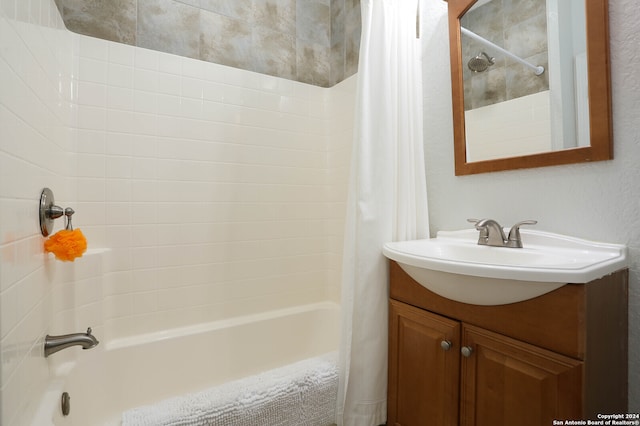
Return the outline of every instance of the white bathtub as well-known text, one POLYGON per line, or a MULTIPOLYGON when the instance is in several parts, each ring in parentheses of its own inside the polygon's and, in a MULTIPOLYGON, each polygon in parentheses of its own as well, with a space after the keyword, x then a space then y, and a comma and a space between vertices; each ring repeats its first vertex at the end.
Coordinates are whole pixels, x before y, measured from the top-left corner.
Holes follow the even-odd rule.
MULTIPOLYGON (((78 353, 77 361, 61 380, 54 382, 47 398, 54 398, 53 424, 57 426, 119 425, 122 411, 171 397, 198 391, 223 383, 333 351, 337 350, 339 335, 339 306, 333 303, 327 302, 275 311, 228 320, 102 343, 97 348, 78 353), (60 390, 68 392, 71 398, 71 411, 68 417, 63 416, 59 407, 60 390)), ((52 406, 51 401, 43 406, 52 406)))

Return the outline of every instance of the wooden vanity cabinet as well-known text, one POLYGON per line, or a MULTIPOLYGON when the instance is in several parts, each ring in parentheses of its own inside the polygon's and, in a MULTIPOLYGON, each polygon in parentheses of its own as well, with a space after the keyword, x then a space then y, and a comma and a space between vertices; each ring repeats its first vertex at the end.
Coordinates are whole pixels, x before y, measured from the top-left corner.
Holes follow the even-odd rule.
POLYGON ((621 271, 586 285, 566 285, 555 291, 531 300, 507 305, 483 306, 464 304, 440 297, 421 286, 407 275, 395 262, 391 262, 391 293, 389 323, 388 426, 509 425, 551 425, 554 420, 596 419, 597 413, 625 413, 627 409, 627 271, 621 271))

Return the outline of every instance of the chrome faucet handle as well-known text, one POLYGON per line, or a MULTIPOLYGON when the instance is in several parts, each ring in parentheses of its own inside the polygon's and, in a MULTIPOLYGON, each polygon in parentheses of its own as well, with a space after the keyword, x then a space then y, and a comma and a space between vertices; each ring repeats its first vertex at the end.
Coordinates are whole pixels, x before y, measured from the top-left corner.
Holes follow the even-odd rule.
POLYGON ((472 223, 477 230, 480 231, 479 238, 479 245, 481 240, 484 241, 488 240, 489 235, 489 231, 487 227, 479 227, 475 226, 482 221, 474 218, 469 218, 468 217, 467 222, 472 223))
POLYGON ((523 225, 533 225, 537 224, 537 220, 526 220, 517 223, 513 225, 509 232, 506 246, 513 248, 522 248, 523 246, 520 233, 520 227, 523 225))
POLYGON ((502 226, 495 220, 486 218, 480 221, 475 224, 476 229, 480 231, 478 243, 480 245, 486 245, 500 247, 505 247, 507 239, 504 233, 502 226))

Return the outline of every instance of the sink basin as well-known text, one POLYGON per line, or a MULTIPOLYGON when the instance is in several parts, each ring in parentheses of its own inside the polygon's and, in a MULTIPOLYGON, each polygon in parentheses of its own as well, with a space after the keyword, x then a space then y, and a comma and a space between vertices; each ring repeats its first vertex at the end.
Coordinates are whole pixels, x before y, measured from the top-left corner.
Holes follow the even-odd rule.
POLYGON ((397 262, 404 271, 421 285, 439 295, 460 302, 479 305, 498 305, 518 302, 534 298, 554 290, 568 283, 584 284, 624 268, 628 266, 626 245, 599 243, 566 236, 533 230, 520 230, 524 248, 508 248, 477 245, 478 231, 473 228, 457 231, 440 231, 436 238, 386 243, 382 250, 386 257, 397 262))

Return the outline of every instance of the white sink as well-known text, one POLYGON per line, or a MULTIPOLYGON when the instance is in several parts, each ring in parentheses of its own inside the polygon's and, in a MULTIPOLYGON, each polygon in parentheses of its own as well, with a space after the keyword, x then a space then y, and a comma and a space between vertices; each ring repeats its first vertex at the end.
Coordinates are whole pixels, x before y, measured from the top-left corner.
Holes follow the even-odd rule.
POLYGON ((508 248, 477 245, 478 231, 473 228, 459 231, 438 232, 437 238, 386 243, 382 250, 386 257, 397 262, 405 272, 424 287, 444 297, 464 303, 480 305, 500 305, 531 299, 554 290, 568 283, 584 284, 624 268, 628 266, 626 245, 600 243, 534 230, 520 230, 524 248, 508 248))

